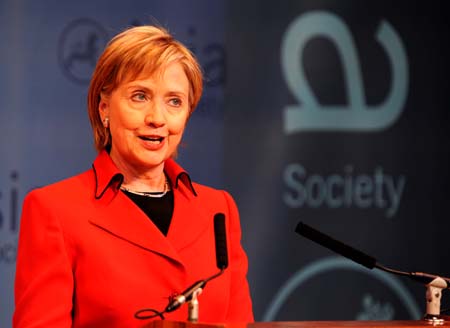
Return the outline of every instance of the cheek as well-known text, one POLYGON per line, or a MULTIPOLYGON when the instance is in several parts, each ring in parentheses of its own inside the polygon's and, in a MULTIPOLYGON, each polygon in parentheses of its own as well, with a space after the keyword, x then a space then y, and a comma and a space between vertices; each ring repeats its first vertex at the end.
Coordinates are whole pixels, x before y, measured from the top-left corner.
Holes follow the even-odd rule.
POLYGON ((187 121, 187 116, 182 116, 184 117, 179 117, 175 119, 171 120, 170 124, 169 125, 169 132, 172 134, 182 134, 186 125, 187 121))
POLYGON ((111 113, 111 127, 114 128, 114 127, 118 130, 124 129, 127 130, 133 130, 137 128, 141 125, 142 125, 142 118, 138 117, 137 115, 133 115, 133 113, 127 113, 123 111, 117 111, 111 113))

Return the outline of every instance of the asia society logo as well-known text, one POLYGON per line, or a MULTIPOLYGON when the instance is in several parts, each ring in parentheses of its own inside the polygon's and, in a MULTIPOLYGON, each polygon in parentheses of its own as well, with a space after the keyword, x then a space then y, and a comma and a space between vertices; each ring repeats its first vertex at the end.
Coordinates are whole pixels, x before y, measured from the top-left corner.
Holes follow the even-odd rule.
POLYGON ((281 46, 281 63, 283 76, 290 91, 298 103, 284 108, 284 133, 289 134, 304 131, 375 131, 387 128, 393 124, 400 116, 403 110, 408 90, 408 60, 402 40, 391 24, 386 21, 381 21, 374 37, 387 55, 390 67, 385 68, 391 72, 391 85, 386 97, 378 106, 370 106, 366 104, 361 69, 356 47, 351 33, 345 22, 334 14, 322 11, 314 11, 299 16, 290 24, 283 38, 281 46), (316 37, 325 37, 333 43, 339 55, 346 83, 346 92, 348 100, 347 106, 322 106, 316 99, 306 78, 303 64, 303 52, 308 42, 316 37))
POLYGON ((103 27, 95 21, 87 18, 80 18, 68 24, 64 29, 60 37, 58 53, 59 63, 65 75, 74 82, 82 84, 88 84, 95 66, 97 59, 104 47, 108 39, 108 35, 103 27))

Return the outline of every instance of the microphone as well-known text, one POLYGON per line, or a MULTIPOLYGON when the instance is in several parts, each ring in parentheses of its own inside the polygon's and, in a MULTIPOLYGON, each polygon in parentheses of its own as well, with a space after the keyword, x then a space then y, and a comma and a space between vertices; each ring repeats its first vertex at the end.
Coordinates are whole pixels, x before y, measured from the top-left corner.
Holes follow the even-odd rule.
POLYGON ((226 236, 225 217, 224 213, 216 213, 214 216, 214 229, 216 257, 216 265, 220 271, 217 273, 203 280, 199 280, 190 286, 179 295, 178 295, 171 300, 164 311, 165 312, 171 312, 179 308, 182 304, 191 300, 193 296, 200 288, 204 288, 209 281, 217 277, 222 274, 224 270, 228 267, 228 257, 226 236))
POLYGON ((215 236, 216 258, 216 262, 217 266, 220 270, 224 270, 228 267, 228 263, 227 242, 226 238, 225 219, 225 215, 222 213, 216 213, 214 217, 214 230, 215 236))
POLYGON ((169 303, 165 309, 164 312, 171 312, 177 309, 183 304, 187 301, 191 300, 193 295, 199 288, 203 288, 206 284, 207 280, 199 280, 193 284, 180 294, 173 298, 173 300, 169 302, 169 303))
POLYGON ((383 271, 399 275, 406 276, 413 280, 426 284, 430 284, 437 278, 443 279, 447 285, 445 288, 450 288, 450 279, 443 277, 426 273, 418 272, 407 272, 391 269, 377 263, 376 259, 356 249, 330 237, 301 222, 299 222, 295 230, 300 235, 324 247, 349 259, 370 269, 377 268, 383 271))
POLYGON ((295 231, 302 236, 315 242, 324 247, 329 249, 366 267, 372 269, 376 266, 376 262, 375 258, 365 254, 360 251, 353 248, 324 234, 301 222, 299 222, 297 226, 295 231))

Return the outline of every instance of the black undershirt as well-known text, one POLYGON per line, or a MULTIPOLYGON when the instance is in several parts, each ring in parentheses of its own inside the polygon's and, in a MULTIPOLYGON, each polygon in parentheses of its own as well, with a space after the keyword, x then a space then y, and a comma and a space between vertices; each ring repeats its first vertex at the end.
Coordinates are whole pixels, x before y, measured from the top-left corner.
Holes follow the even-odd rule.
POLYGON ((145 213, 165 236, 167 236, 172 217, 174 206, 174 199, 172 190, 168 191, 164 196, 159 198, 155 197, 151 197, 140 195, 134 194, 124 190, 121 191, 126 195, 145 213))

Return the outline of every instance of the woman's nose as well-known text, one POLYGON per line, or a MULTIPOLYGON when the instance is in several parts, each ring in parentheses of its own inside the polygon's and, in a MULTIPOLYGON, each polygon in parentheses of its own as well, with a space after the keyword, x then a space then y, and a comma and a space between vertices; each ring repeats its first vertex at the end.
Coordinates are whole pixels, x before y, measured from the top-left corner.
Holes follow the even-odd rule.
POLYGON ((160 102, 152 102, 152 103, 147 111, 145 118, 145 124, 148 125, 156 127, 160 127, 165 125, 164 104, 160 102))

